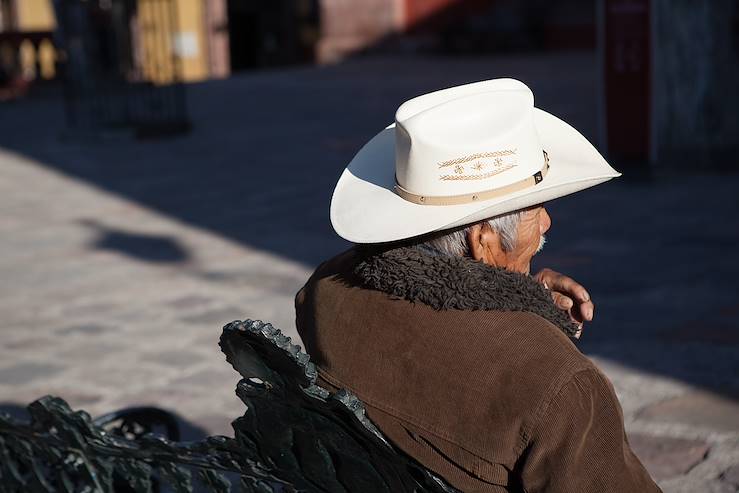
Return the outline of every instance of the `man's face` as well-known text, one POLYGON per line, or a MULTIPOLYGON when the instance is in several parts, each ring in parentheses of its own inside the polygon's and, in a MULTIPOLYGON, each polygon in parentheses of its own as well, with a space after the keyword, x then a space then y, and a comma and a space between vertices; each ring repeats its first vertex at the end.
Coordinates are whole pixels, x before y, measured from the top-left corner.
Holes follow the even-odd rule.
POLYGON ((472 226, 468 231, 468 243, 470 247, 470 256, 476 260, 481 261, 487 264, 526 274, 530 273, 530 264, 532 257, 542 248, 544 241, 544 234, 551 225, 551 220, 543 206, 535 206, 522 211, 517 231, 517 239, 515 248, 511 251, 504 250, 502 245, 500 236, 485 222, 472 226))
POLYGON ((549 229, 551 225, 551 219, 543 206, 537 206, 523 211, 518 228, 518 235, 516 246, 512 251, 507 253, 507 269, 523 273, 529 273, 530 269, 530 263, 533 256, 540 251, 544 243, 544 235, 549 229))

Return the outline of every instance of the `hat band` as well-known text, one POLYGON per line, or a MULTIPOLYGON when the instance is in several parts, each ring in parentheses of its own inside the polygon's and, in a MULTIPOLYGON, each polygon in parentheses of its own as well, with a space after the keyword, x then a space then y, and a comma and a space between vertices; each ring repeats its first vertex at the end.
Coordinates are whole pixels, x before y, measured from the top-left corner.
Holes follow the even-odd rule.
POLYGON ((458 205, 487 200, 500 197, 506 195, 534 186, 541 182, 546 175, 549 169, 549 161, 548 154, 544 150, 544 164, 543 168, 527 178, 513 183, 506 186, 474 193, 448 196, 436 196, 418 195, 408 191, 398 184, 396 177, 395 191, 399 196, 407 201, 420 205, 437 205, 441 206, 452 205, 458 205))

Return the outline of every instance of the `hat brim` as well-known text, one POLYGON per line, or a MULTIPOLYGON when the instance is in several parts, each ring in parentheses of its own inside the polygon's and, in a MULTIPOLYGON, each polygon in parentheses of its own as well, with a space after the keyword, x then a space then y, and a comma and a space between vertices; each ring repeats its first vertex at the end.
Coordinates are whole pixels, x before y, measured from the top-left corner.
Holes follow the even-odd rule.
POLYGON ((543 148, 548 153, 550 168, 544 179, 536 185, 505 196, 478 202, 450 206, 420 205, 405 200, 395 193, 395 146, 394 123, 381 131, 358 152, 340 177, 333 194, 330 210, 331 222, 338 235, 353 243, 379 243, 401 240, 432 232, 464 225, 542 203, 597 185, 620 175, 605 160, 590 142, 566 122, 538 108, 534 108, 534 120, 543 148))

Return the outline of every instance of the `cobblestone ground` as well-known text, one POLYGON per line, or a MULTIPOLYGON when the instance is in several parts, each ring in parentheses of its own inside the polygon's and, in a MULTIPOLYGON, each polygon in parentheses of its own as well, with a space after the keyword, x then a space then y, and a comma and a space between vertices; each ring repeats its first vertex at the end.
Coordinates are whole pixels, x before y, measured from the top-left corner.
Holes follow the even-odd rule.
MULTIPOLYGON (((62 138, 62 103, 51 96, 0 107, 0 403, 9 412, 48 392, 97 414, 128 405, 153 404, 176 411, 188 427, 186 435, 229 434, 229 422, 243 411, 233 392, 238 379, 216 347, 221 326, 234 319, 257 318, 270 321, 294 337, 292 297, 319 261, 346 247, 331 231, 326 210, 332 187, 345 162, 366 139, 392 119, 393 109, 406 98, 435 88, 492 77, 517 76, 534 88, 538 105, 567 119, 592 139, 596 136, 595 60, 587 54, 488 58, 367 58, 328 68, 302 68, 240 76, 189 87, 189 101, 195 128, 187 137, 143 143, 115 133, 98 138, 62 138)), ((636 451, 666 492, 739 492, 739 288, 737 175, 629 180, 628 175, 620 181, 550 204, 554 223, 547 248, 536 262, 571 274, 588 287, 597 304, 596 321, 587 328, 581 346, 611 378, 622 402, 629 436, 636 451)))

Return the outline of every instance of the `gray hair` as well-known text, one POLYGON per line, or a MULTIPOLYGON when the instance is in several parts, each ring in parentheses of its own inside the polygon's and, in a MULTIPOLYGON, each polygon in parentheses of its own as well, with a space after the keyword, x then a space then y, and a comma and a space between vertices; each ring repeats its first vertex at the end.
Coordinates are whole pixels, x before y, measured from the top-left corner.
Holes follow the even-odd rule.
POLYGON ((483 224, 487 222, 493 230, 497 232, 501 240, 501 245, 505 252, 510 252, 515 248, 517 239, 517 232, 521 217, 523 211, 519 210, 492 218, 466 227, 443 231, 436 235, 419 243, 419 244, 445 255, 452 256, 465 256, 469 254, 469 247, 467 239, 471 227, 477 224, 483 224))

